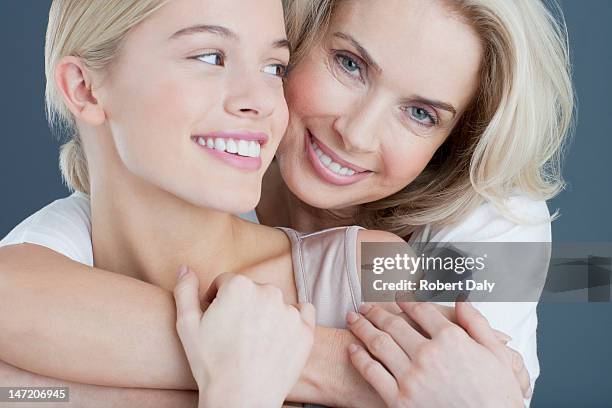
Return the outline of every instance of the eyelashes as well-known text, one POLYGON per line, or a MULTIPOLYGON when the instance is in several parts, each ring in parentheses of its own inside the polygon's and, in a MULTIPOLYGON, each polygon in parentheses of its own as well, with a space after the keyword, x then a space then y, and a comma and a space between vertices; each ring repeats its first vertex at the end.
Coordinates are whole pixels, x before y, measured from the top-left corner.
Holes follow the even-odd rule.
POLYGON ((410 118, 416 122, 419 126, 430 127, 438 125, 439 120, 436 114, 432 112, 426 108, 421 106, 407 106, 399 109, 403 112, 406 112, 410 118))
MULTIPOLYGON (((210 65, 217 66, 225 66, 225 61, 226 57, 222 52, 218 51, 214 51, 197 55, 190 58, 192 59, 200 61, 210 65)), ((280 63, 266 65, 262 70, 262 72, 282 79, 286 78, 288 70, 288 66, 284 64, 280 63)))
POLYGON ((225 62, 225 57, 223 53, 219 52, 208 52, 210 53, 206 53, 198 55, 192 58, 203 62, 204 62, 211 65, 223 66, 225 62))
POLYGON ((287 77, 288 70, 288 66, 287 65, 279 64, 271 64, 264 67, 263 72, 267 73, 271 75, 279 77, 283 79, 287 77), (266 69, 270 67, 274 68, 273 69, 271 73, 270 71, 266 69))
POLYGON ((348 75, 353 78, 363 79, 363 68, 361 63, 357 59, 339 52, 337 52, 334 58, 335 58, 336 62, 344 72, 348 75))

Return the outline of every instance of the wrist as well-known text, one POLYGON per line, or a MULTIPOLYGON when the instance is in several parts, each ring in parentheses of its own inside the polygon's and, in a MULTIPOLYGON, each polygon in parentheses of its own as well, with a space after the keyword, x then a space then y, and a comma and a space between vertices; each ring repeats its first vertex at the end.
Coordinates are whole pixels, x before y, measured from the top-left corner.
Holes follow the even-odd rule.
POLYGON ((381 406, 379 397, 353 367, 348 355, 348 345, 360 342, 347 330, 316 326, 315 334, 315 341, 307 363, 298 382, 289 395, 288 400, 298 402, 344 407, 348 406, 357 407, 366 407, 381 406))
POLYGON ((258 390, 247 390, 235 378, 229 381, 219 381, 215 383, 211 383, 205 388, 200 388, 198 408, 242 408, 246 407, 259 408, 282 407, 284 398, 280 397, 276 398, 272 395, 258 390))
POLYGON ((301 403, 311 403, 329 406, 337 406, 334 402, 338 399, 334 394, 336 391, 337 378, 335 372, 338 359, 336 355, 340 348, 342 334, 343 330, 317 326, 315 330, 315 339, 309 357, 297 383, 292 389, 287 398, 288 400, 301 403))

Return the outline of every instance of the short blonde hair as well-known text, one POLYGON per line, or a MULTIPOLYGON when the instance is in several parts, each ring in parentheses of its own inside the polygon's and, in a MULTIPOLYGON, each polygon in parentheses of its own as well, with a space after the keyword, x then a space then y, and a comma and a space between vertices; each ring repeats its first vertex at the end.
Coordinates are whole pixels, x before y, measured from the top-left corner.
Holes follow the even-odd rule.
POLYGON ((70 189, 89 194, 89 180, 86 157, 76 127, 74 119, 66 106, 54 80, 55 69, 60 60, 66 56, 74 56, 80 58, 86 68, 92 71, 103 72, 107 69, 119 53, 122 42, 130 30, 170 0, 53 0, 50 10, 45 45, 45 64, 46 86, 45 94, 47 117, 52 128, 58 128, 67 133, 69 139, 60 149, 60 167, 64 180, 70 189))
MULTIPOLYGON (((519 222, 526 221, 508 211, 506 200, 517 191, 539 201, 551 198, 564 188, 560 165, 565 141, 571 128, 574 105, 567 32, 559 6, 549 9, 539 0, 445 0, 449 9, 474 29, 481 38, 484 54, 480 72, 480 86, 464 115, 421 174, 400 192, 375 202, 360 205, 356 222, 369 228, 387 230, 402 236, 407 236, 426 224, 438 227, 456 223, 485 201, 489 201, 504 215, 519 222)), ((288 36, 295 47, 296 63, 327 29, 333 11, 340 0, 286 0, 288 36)))

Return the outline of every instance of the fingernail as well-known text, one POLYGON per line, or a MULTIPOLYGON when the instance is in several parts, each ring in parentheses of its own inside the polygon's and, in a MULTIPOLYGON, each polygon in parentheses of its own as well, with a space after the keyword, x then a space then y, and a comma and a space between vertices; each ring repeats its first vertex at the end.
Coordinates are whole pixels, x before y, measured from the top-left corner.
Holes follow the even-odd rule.
POLYGON ((355 344, 351 344, 348 346, 348 350, 350 354, 353 354, 359 350, 359 346, 358 346, 355 344))
POLYGON ((188 268, 184 265, 182 265, 179 269, 177 273, 177 279, 181 279, 188 271, 188 268))
POLYGON ((499 337, 506 343, 507 343, 512 340, 512 337, 502 332, 499 332, 499 337))
POLYGON ((473 310, 476 310, 472 303, 470 302, 471 301, 465 300, 461 303, 463 303, 467 306, 473 310))
POLYGON ((348 312, 347 317, 347 321, 349 324, 353 324, 354 323, 359 319, 359 315, 357 313, 350 311, 352 312, 348 312))
POLYGON ((358 309, 360 313, 364 315, 368 313, 372 308, 372 305, 368 304, 361 304, 358 309))
POLYGON ((533 390, 531 386, 530 386, 527 392, 526 398, 528 399, 531 398, 533 394, 533 390))

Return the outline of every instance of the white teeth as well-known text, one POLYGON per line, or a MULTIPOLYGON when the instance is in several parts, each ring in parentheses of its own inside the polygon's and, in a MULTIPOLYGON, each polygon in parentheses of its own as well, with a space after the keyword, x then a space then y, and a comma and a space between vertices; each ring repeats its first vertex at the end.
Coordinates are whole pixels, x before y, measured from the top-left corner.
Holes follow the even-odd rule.
POLYGON ((241 156, 248 156, 249 150, 249 143, 245 140, 240 140, 238 143, 238 154, 241 156))
POLYGON ((331 171, 339 175, 344 176, 351 176, 356 174, 355 170, 344 167, 338 163, 334 162, 330 157, 323 153, 319 147, 314 143, 312 143, 312 146, 321 163, 327 168, 331 171))
POLYGON ((250 157, 255 158, 260 157, 261 151, 261 144, 257 141, 237 140, 229 138, 211 138, 197 137, 195 140, 198 144, 221 152, 225 152, 233 154, 237 154, 244 157, 250 157))
POLYGON ((215 150, 216 150, 224 152, 226 148, 226 143, 224 139, 222 138, 217 138, 215 141, 215 147, 214 145, 215 150))
POLYGON ((233 154, 238 153, 238 147, 236 143, 233 139, 228 139, 227 143, 226 144, 226 151, 233 154))
POLYGON ((330 157, 324 154, 323 153, 320 157, 320 161, 327 167, 332 163, 332 161, 330 157))
POLYGON ((257 146, 259 145, 258 143, 254 141, 250 141, 249 144, 249 157, 257 157, 257 146))

